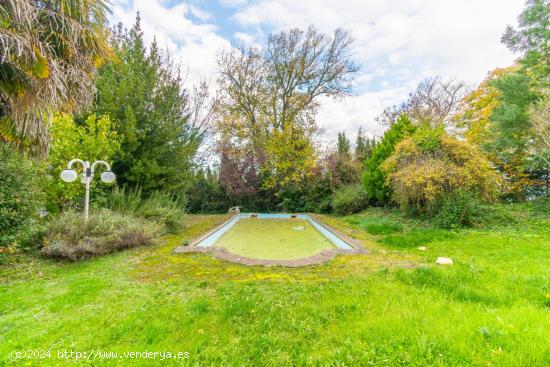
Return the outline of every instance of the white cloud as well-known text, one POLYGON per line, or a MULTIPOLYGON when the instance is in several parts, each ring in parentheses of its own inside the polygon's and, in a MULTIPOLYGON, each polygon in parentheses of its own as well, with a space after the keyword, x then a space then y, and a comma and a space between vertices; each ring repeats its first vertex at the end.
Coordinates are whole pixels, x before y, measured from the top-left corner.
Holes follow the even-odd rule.
POLYGON ((219 50, 230 46, 229 37, 250 44, 262 43, 267 33, 296 27, 305 28, 312 24, 327 34, 339 26, 349 30, 355 39, 352 52, 361 69, 356 78, 356 95, 342 100, 323 99, 318 114, 318 122, 334 138, 337 131, 344 129, 350 136, 354 136, 359 125, 375 136, 381 134, 385 127, 378 126, 373 120, 385 107, 403 101, 421 80, 427 77, 437 75, 462 79, 471 84, 478 83, 493 67, 510 65, 515 57, 499 41, 506 24, 514 24, 526 0, 294 0, 259 0, 254 2, 243 0, 221 0, 217 3, 209 2, 188 1, 175 5, 165 0, 120 0, 113 8, 112 21, 122 21, 128 28, 134 23, 136 11, 140 10, 147 43, 156 36, 160 46, 168 48, 175 60, 188 69, 188 82, 193 84, 204 78, 213 86, 217 76, 216 56, 219 50), (216 19, 211 12, 213 6, 224 6, 226 11, 235 12, 231 19, 216 19))
POLYGON ((245 5, 247 2, 247 0, 220 0, 220 2, 223 6, 230 7, 235 7, 245 5))
POLYGON ((255 37, 252 35, 247 33, 239 32, 235 32, 234 37, 234 38, 240 42, 241 42, 246 45, 255 45, 256 41, 255 37))
POLYGON ((353 47, 354 58, 362 65, 356 81, 357 88, 361 93, 344 101, 323 101, 317 120, 333 136, 342 128, 351 135, 362 125, 369 133, 378 134, 384 129, 372 120, 386 107, 404 100, 418 82, 427 77, 437 75, 459 78, 473 84, 478 83, 493 67, 510 65, 515 58, 499 41, 506 25, 515 22, 524 5, 524 0, 400 0, 386 1, 338 0, 262 0, 244 8, 233 17, 241 24, 252 29, 262 28, 276 31, 295 27, 304 28, 312 24, 324 32, 331 32, 339 26, 350 31, 356 40, 353 47))
POLYGON ((127 27, 131 27, 135 21, 136 12, 140 11, 141 21, 141 26, 144 32, 145 41, 149 43, 156 37, 160 47, 168 49, 173 59, 181 64, 183 69, 187 69, 187 84, 195 84, 202 80, 206 80, 210 86, 214 86, 216 78, 216 55, 219 50, 229 46, 229 41, 219 35, 215 24, 203 22, 211 19, 211 15, 205 11, 194 6, 184 3, 173 6, 167 6, 163 0, 137 0, 128 2, 123 6, 113 6, 112 22, 121 22, 127 27), (195 17, 203 23, 194 22, 190 16, 195 17))

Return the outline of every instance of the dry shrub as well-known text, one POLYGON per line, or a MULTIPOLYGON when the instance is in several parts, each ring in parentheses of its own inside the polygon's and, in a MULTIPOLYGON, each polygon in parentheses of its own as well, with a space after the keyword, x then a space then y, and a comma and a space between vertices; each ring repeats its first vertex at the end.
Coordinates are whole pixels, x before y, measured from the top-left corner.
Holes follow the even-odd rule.
POLYGON ((160 231, 160 225, 127 215, 120 214, 107 210, 103 210, 91 215, 86 224, 81 213, 69 212, 63 214, 49 223, 42 250, 43 256, 68 259, 74 261, 86 259, 96 256, 134 247, 151 244, 160 231))

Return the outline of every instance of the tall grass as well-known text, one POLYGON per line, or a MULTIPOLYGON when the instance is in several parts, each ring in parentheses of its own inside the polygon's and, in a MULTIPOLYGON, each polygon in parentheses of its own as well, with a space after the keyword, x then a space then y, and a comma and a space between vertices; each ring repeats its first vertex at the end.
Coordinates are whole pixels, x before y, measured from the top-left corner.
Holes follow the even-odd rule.
POLYGON ((185 209, 186 205, 185 201, 181 198, 171 193, 162 191, 156 191, 145 197, 140 188, 132 189, 114 187, 108 198, 107 207, 114 211, 126 214, 129 214, 146 219, 155 221, 163 225, 169 233, 176 233, 184 229, 184 221, 186 213, 185 209))

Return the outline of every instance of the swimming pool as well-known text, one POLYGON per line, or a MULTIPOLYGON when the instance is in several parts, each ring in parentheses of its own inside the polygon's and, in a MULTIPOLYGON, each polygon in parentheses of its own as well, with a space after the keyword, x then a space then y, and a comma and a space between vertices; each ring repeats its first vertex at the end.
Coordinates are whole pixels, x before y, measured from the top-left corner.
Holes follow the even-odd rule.
POLYGON ((306 214, 301 214, 261 213, 257 214, 251 213, 239 213, 214 231, 210 233, 194 245, 198 247, 210 247, 218 244, 219 240, 229 231, 242 219, 250 219, 254 218, 263 219, 290 219, 294 218, 307 221, 316 230, 335 247, 344 250, 352 250, 353 247, 326 227, 306 214))

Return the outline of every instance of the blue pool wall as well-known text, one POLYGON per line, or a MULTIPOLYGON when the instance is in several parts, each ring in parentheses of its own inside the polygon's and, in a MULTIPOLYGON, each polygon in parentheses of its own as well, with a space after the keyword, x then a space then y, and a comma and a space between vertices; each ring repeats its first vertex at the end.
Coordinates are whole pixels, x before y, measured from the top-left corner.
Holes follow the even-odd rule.
MULTIPOLYGON (((239 213, 230 221, 197 244, 198 247, 207 247, 212 246, 229 230, 242 218, 251 218, 254 213, 239 213)), ((315 221, 307 214, 295 214, 297 218, 306 220, 318 231, 329 240, 332 244, 341 249, 350 250, 354 248, 341 239, 333 233, 315 221)), ((292 214, 286 214, 258 213, 260 214, 255 214, 258 218, 265 219, 282 219, 291 218, 292 214)))

